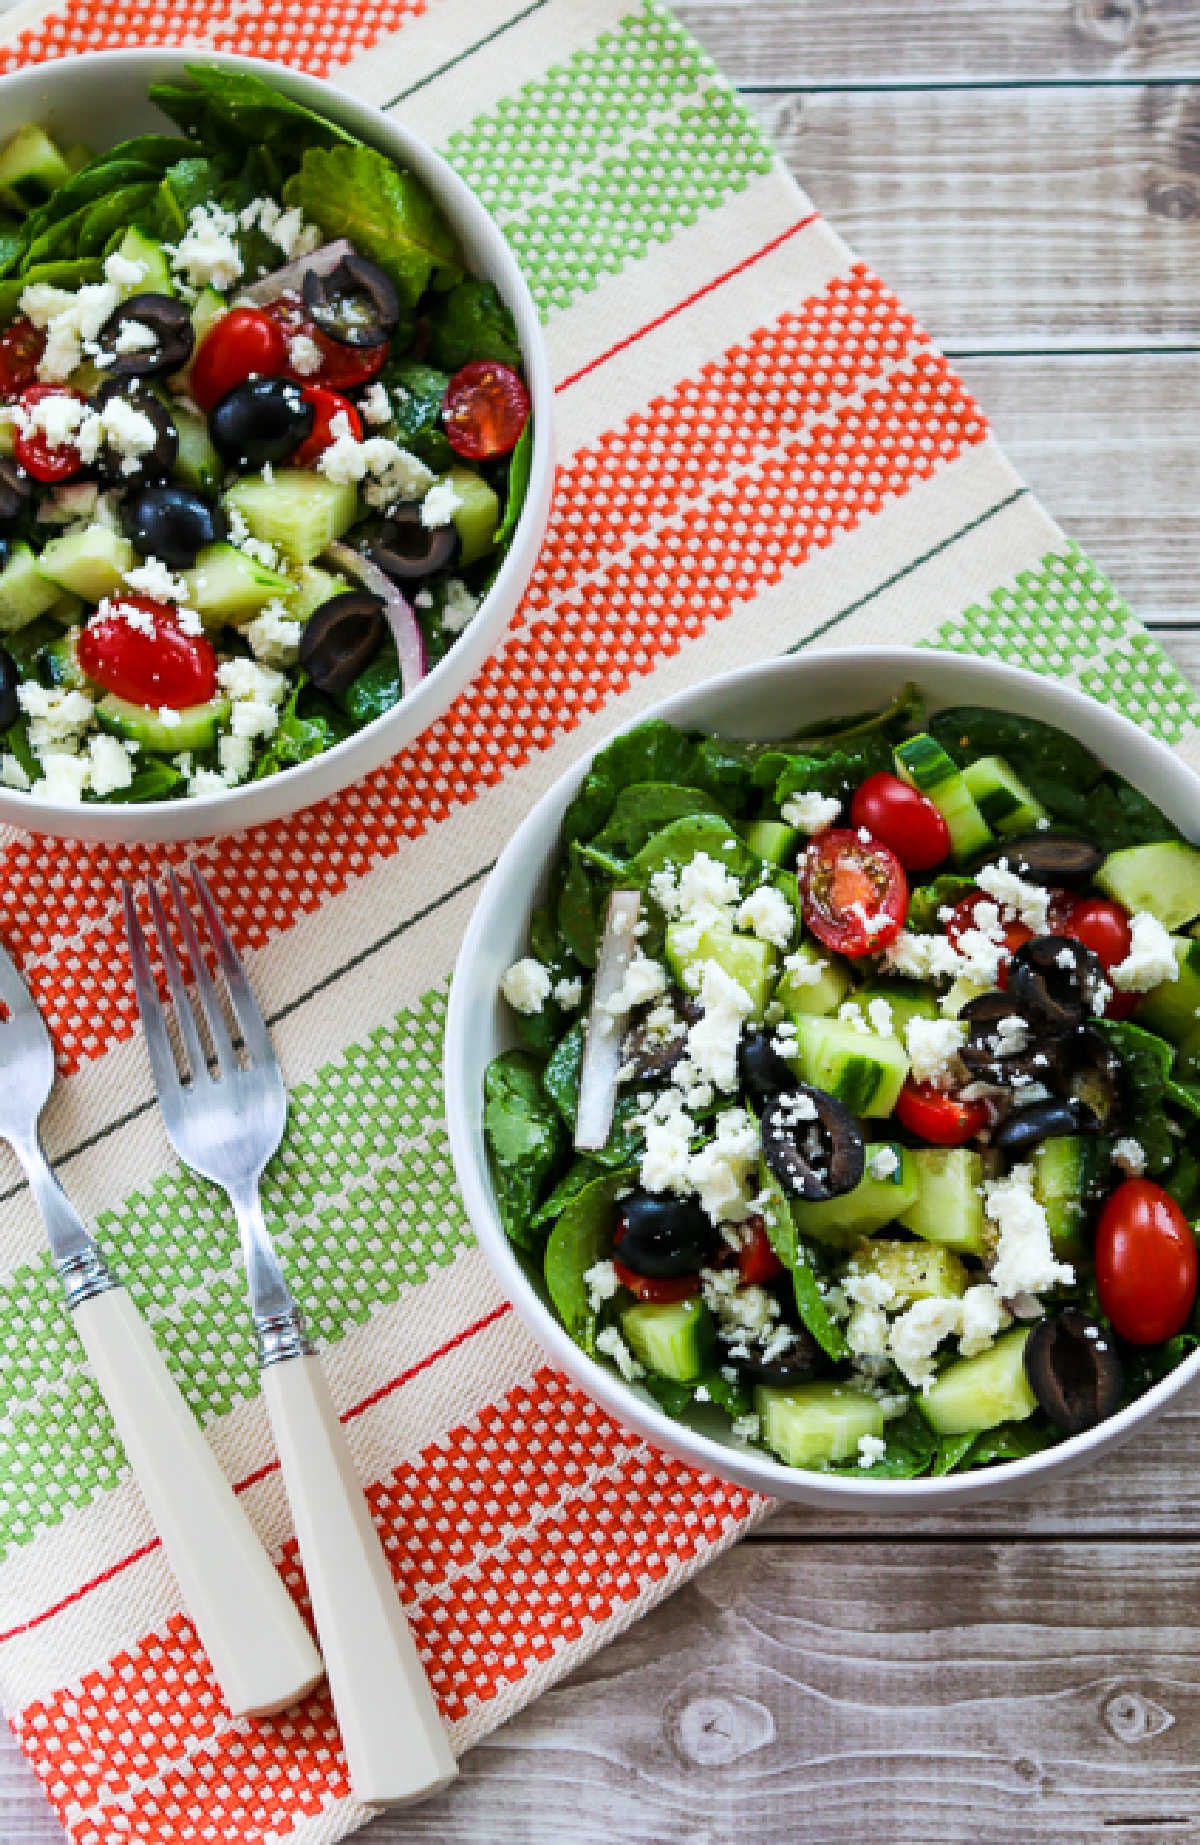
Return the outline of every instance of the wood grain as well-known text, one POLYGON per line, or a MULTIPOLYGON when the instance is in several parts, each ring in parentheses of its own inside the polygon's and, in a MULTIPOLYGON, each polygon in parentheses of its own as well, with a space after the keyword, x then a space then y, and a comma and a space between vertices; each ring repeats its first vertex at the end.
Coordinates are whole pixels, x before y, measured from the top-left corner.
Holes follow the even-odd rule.
POLYGON ((807 0, 680 0, 675 13, 701 38, 732 80, 743 85, 875 84, 1077 79, 1112 82, 1194 75, 1200 64, 1200 15, 1193 0, 1002 0, 807 0))

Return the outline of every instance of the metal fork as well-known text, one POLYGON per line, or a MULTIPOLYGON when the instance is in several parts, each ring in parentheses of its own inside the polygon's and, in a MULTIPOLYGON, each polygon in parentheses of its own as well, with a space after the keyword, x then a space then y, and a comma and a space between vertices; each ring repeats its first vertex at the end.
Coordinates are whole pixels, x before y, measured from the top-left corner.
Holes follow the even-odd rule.
POLYGON ((183 1595, 231 1712, 263 1716, 291 1704, 322 1679, 322 1663, 291 1598, 257 1537, 133 1301, 113 1273, 49 1167, 37 1125, 55 1078, 51 1037, 14 963, 0 947, 0 996, 8 1016, 0 1026, 0 1134, 12 1147, 25 1172, 47 1230, 51 1253, 72 1317, 183 1595))
POLYGON ((283 1135, 287 1110, 286 1088, 254 993, 207 886, 195 865, 190 866, 195 895, 242 1041, 244 1066, 239 1060, 181 883, 172 871, 168 883, 199 1007, 193 1007, 158 888, 147 879, 148 899, 187 1068, 179 1070, 130 884, 123 889, 135 988, 164 1123, 175 1150, 189 1167, 226 1190, 237 1217, 267 1404, 355 1794, 366 1805, 393 1805, 434 1793, 458 1772, 321 1367, 267 1231, 260 1202, 260 1178, 283 1135), (202 1019, 215 1055, 211 1070, 201 1032, 202 1019))

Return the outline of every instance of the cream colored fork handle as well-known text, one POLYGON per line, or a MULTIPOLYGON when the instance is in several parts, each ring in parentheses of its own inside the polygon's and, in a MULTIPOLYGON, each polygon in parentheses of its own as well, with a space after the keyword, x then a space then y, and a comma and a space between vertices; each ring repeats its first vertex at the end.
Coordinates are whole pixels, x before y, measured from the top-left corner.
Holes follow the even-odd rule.
POLYGON ((265 1715, 294 1703, 323 1678, 323 1666, 304 1623, 171 1375, 149 1329, 124 1287, 113 1287, 82 1302, 74 1309, 73 1318, 190 1614, 232 1715, 265 1715))
POLYGON ((455 1777, 457 1768, 362 1489, 318 1356, 309 1354, 269 1364, 261 1375, 335 1707, 347 1756, 353 1793, 364 1804, 386 1806, 413 1801, 436 1792, 455 1777))

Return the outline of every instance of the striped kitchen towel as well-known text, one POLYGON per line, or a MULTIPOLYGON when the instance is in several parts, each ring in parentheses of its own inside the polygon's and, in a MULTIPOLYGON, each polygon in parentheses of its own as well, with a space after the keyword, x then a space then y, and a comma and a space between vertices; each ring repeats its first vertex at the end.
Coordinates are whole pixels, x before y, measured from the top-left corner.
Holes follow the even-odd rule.
MULTIPOLYGON (((1035 503, 989 436, 982 413, 905 308, 818 217, 699 48, 653 0, 21 0, 0 41, 2 67, 129 42, 253 50, 325 76, 404 118, 476 188, 511 240, 544 317, 557 391, 561 469, 546 543, 508 638, 455 706, 390 765, 333 800, 274 825, 194 849, 249 960, 293 1090, 292 1122, 265 1197, 286 1264, 325 1349, 332 1383, 455 1748, 466 1749, 686 1579, 768 1509, 746 1492, 676 1464, 618 1425, 545 1364, 490 1278, 455 1191, 440 1103, 440 1037, 454 950, 497 844, 568 764, 652 700, 729 666, 801 645, 918 640, 1020 660, 1115 705, 1200 762, 1196 702, 1112 588, 1035 503)), ((61 1304, 31 1200, 9 1164, 0 1201, 0 1697, 50 1800, 75 1841, 333 1841, 359 1824, 326 1694, 273 1721, 234 1721, 225 1713, 61 1304)), ((298 1598, 304 1591, 257 1385, 231 1217, 170 1155, 153 1103, 125 967, 116 883, 183 854, 43 842, 12 832, 1 843, 0 935, 19 957, 57 1038, 62 1074, 46 1135, 67 1187, 103 1229, 218 1453, 298 1598)))

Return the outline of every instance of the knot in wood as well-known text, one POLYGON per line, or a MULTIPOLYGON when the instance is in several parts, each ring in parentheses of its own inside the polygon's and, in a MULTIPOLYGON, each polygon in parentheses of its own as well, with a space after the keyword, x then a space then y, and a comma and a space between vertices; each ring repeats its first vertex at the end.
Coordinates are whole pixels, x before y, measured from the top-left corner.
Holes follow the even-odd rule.
POLYGON ((1121 1688, 1109 1694, 1101 1708, 1102 1719, 1112 1735, 1122 1743, 1132 1744, 1149 1739, 1162 1733, 1175 1723, 1174 1715, 1160 1704, 1132 1688, 1121 1688))
POLYGON ((766 1707, 754 1700, 737 1695, 727 1696, 706 1696, 693 1697, 677 1714, 674 1727, 676 1748, 684 1759, 701 1766, 724 1766, 773 1742, 776 1732, 774 1718, 766 1707))

